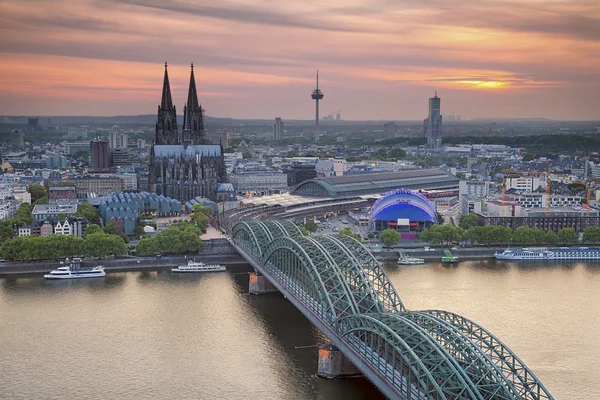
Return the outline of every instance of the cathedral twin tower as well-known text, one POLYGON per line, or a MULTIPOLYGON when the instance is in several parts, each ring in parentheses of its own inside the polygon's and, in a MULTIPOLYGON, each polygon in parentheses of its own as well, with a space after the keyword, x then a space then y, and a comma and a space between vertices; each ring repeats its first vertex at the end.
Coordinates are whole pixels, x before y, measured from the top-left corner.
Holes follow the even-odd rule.
POLYGON ((158 109, 158 119, 156 127, 156 133, 155 144, 162 145, 173 145, 177 144, 190 145, 188 144, 197 145, 205 144, 205 135, 202 110, 199 103, 196 88, 193 66, 193 62, 191 65, 191 73, 189 86, 187 103, 184 107, 183 126, 181 133, 179 131, 177 125, 176 108, 172 101, 168 72, 168 65, 165 61, 165 67, 163 87, 161 103, 158 109))
POLYGON ((166 62, 165 69, 161 103, 159 107, 155 132, 155 139, 150 153, 149 182, 150 190, 160 195, 173 198, 185 203, 197 197, 204 197, 213 200, 217 200, 218 184, 226 181, 226 174, 222 149, 220 145, 207 145, 204 126, 203 111, 199 103, 192 63, 187 103, 184 107, 182 131, 178 129, 176 110, 172 100, 166 62))

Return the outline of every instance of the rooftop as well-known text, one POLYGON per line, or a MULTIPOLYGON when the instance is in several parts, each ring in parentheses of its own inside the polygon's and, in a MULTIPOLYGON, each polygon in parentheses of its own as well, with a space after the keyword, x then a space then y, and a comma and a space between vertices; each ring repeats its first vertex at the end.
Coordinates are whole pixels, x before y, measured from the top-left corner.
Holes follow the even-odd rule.
POLYGON ((459 179, 451 173, 438 169, 421 169, 417 170, 406 170, 400 171, 371 173, 355 175, 339 176, 320 178, 315 178, 301 183, 292 190, 292 194, 306 194, 320 196, 327 195, 333 197, 337 197, 341 195, 380 193, 384 193, 390 190, 404 187, 410 189, 445 189, 453 187, 458 187, 459 179), (315 188, 315 185, 321 186, 321 189, 315 188))

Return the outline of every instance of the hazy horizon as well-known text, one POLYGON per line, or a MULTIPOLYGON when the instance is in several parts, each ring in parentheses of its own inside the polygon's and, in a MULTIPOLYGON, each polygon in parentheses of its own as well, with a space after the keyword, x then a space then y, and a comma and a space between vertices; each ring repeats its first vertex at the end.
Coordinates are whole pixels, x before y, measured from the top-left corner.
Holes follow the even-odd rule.
POLYGON ((0 0, 0 48, 1 115, 80 116, 146 115, 155 113, 160 100, 165 60, 168 64, 173 100, 180 115, 186 99, 191 61, 194 67, 200 100, 209 117, 242 119, 271 119, 278 115, 285 119, 310 120, 314 115, 314 102, 309 98, 315 84, 315 70, 320 70, 320 86, 325 96, 321 104, 321 116, 340 110, 343 120, 396 120, 419 121, 427 116, 428 99, 437 89, 445 117, 454 112, 464 118, 547 118, 555 120, 590 121, 600 120, 598 95, 600 83, 600 3, 589 0, 531 0, 525 5, 506 0, 480 0, 472 4, 454 0, 415 1, 369 0, 282 1, 258 0, 251 5, 241 0, 220 1, 96 0, 17 1, 0 0))

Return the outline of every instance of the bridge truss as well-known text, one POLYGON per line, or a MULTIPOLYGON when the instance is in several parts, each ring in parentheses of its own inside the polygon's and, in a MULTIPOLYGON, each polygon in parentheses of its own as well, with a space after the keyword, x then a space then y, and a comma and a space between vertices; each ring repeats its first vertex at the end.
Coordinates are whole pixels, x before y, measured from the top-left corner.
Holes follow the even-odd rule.
POLYGON ((305 237, 294 224, 288 221, 242 221, 235 224, 231 231, 233 244, 259 272, 263 274, 314 324, 388 397, 406 399, 553 399, 550 393, 521 360, 497 338, 483 327, 462 316, 441 310, 408 311, 379 263, 365 247, 357 241, 345 235, 305 237))

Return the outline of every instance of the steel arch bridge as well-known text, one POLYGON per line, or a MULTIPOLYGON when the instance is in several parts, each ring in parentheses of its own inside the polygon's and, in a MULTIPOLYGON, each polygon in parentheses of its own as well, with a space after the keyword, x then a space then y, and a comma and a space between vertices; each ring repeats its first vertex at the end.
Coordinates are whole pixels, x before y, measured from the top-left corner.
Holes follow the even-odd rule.
POLYGON ((365 247, 354 239, 344 235, 305 237, 294 224, 288 221, 265 221, 249 222, 241 221, 232 228, 232 243, 241 254, 282 293, 317 327, 389 398, 411 399, 554 399, 550 393, 523 362, 495 336, 481 326, 460 315, 440 310, 408 311, 379 263, 365 247))

